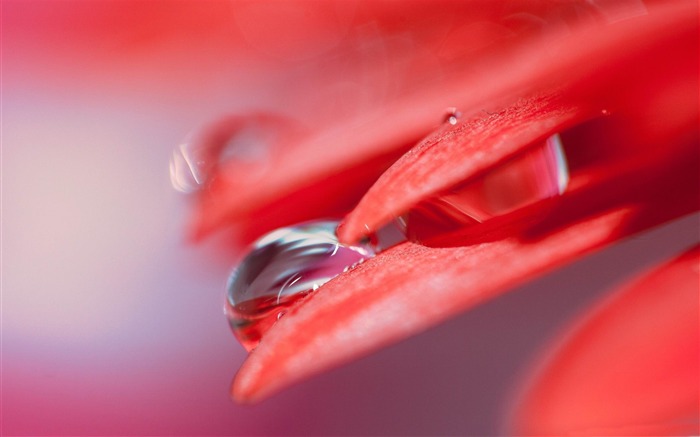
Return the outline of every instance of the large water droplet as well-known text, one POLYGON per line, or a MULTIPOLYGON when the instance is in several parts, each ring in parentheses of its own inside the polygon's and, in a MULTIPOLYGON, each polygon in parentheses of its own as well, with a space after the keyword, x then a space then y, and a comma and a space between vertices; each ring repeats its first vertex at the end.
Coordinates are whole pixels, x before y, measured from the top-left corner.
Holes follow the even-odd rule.
POLYGON ((225 310, 234 334, 248 351, 253 349, 259 342, 264 334, 285 312, 294 303, 344 271, 373 256, 375 252, 370 243, 347 247, 339 243, 336 236, 337 221, 327 220, 310 222, 276 230, 264 236, 255 243, 249 253, 232 273, 228 284, 225 310))
POLYGON ((492 218, 504 215, 542 200, 560 195, 566 189, 569 179, 568 167, 561 143, 559 135, 553 135, 539 145, 474 180, 467 181, 417 205, 404 218, 409 239, 416 241, 423 241, 431 236, 455 230, 461 227, 482 223, 492 218))
POLYGON ((218 168, 233 160, 246 164, 246 177, 250 179, 255 173, 264 174, 274 145, 284 136, 290 136, 298 127, 291 120, 277 115, 265 114, 253 114, 224 118, 200 131, 189 135, 174 150, 170 163, 170 176, 173 187, 180 192, 191 193, 202 189, 215 175, 218 168))

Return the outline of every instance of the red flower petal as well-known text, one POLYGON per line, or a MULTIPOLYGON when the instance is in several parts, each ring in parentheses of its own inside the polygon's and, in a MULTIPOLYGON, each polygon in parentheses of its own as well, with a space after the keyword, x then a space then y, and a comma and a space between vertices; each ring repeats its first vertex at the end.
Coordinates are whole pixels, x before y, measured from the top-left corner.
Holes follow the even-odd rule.
MULTIPOLYGON (((649 16, 611 27, 592 25, 584 32, 577 31, 582 25, 570 19, 575 36, 567 36, 569 28, 564 27, 543 40, 528 34, 524 37, 505 25, 501 27, 516 36, 500 40, 484 51, 473 48, 485 42, 483 32, 465 32, 486 20, 496 27, 507 21, 501 14, 509 8, 495 2, 484 2, 479 8, 467 7, 454 13, 456 20, 463 20, 465 33, 437 39, 429 22, 414 18, 425 14, 419 11, 410 22, 419 24, 412 34, 425 51, 411 49, 391 53, 396 69, 404 75, 398 91, 375 107, 365 107, 357 114, 347 117, 319 114, 314 121, 318 130, 311 136, 288 139, 270 163, 271 170, 261 179, 240 165, 222 171, 218 182, 202 195, 191 226, 194 237, 201 237, 220 227, 233 225, 248 238, 275 227, 325 215, 345 214, 385 168, 419 139, 434 129, 446 107, 456 105, 469 117, 484 109, 491 110, 512 102, 514 95, 524 95, 559 82, 553 79, 567 77, 567 82, 609 83, 610 67, 635 64, 618 54, 634 49, 656 53, 659 65, 667 64, 666 59, 686 49, 687 43, 675 44, 695 23, 691 18, 694 4, 684 4, 650 8, 654 13, 649 16), (438 46, 451 55, 440 59, 449 63, 440 66, 432 53, 438 46), (670 42, 679 47, 669 53, 665 44, 670 42), (607 72, 602 79, 599 71, 607 72)), ((380 8, 378 23, 384 23, 390 32, 403 30, 391 13, 380 8)), ((532 16, 545 13, 541 2, 524 2, 520 7, 532 16)), ((554 7, 554 16, 559 19, 582 11, 564 3, 560 10, 554 7)), ((322 70, 316 72, 315 87, 311 92, 325 95, 323 85, 328 79, 322 70)), ((387 86, 385 82, 370 80, 367 91, 381 95, 387 86)), ((364 216, 354 216, 357 226, 377 222, 364 216)), ((357 229, 351 224, 345 238, 357 238, 357 229)), ((379 66, 366 74, 375 80, 383 67, 379 66)), ((343 56, 360 61, 362 54, 342 52, 343 56)), ((640 84, 645 76, 636 74, 640 84)), ((648 74, 659 74, 652 68, 648 74)), ((362 215, 370 212, 364 206, 362 215)))
MULTIPOLYGON (((449 144, 468 144, 484 152, 497 154, 494 162, 480 157, 472 168, 463 155, 456 160, 454 151, 438 142, 418 148, 426 154, 411 153, 383 179, 350 218, 343 237, 350 240, 364 232, 364 219, 371 219, 375 226, 411 204, 391 195, 384 206, 381 196, 388 196, 387 186, 409 197, 414 189, 424 195, 457 181, 456 172, 446 178, 435 178, 426 190, 421 166, 450 173, 450 164, 468 168, 468 175, 475 175, 557 129, 588 117, 590 106, 582 96, 590 91, 592 101, 612 102, 622 110, 624 123, 614 125, 631 136, 630 144, 644 146, 641 153, 585 169, 572 184, 569 206, 576 206, 570 215, 570 208, 563 208, 534 232, 495 237, 489 242, 464 247, 433 249, 408 243, 394 248, 326 284, 279 320, 244 364, 233 385, 233 396, 242 401, 257 400, 295 381, 371 351, 422 330, 526 280, 620 238, 696 209, 698 202, 696 166, 697 159, 696 102, 677 90, 697 89, 697 74, 690 82, 686 76, 694 71, 695 61, 679 57, 696 43, 688 43, 688 37, 698 30, 696 20, 687 18, 687 5, 610 30, 605 36, 587 33, 582 53, 566 56, 544 75, 525 61, 517 71, 540 87, 553 72, 571 72, 573 60, 583 65, 598 50, 606 62, 582 69, 593 78, 588 82, 580 75, 572 88, 561 89, 570 105, 559 97, 530 100, 499 117, 499 126, 489 125, 476 133, 479 142, 472 141, 467 131, 437 134, 449 144), (620 85, 620 75, 649 62, 647 52, 676 63, 668 70, 648 72, 608 101, 602 97, 612 84, 620 85), (659 111, 631 110, 623 97, 638 96, 630 102, 647 104, 670 94, 674 109, 672 116, 662 116, 659 125, 653 122, 659 111), (665 84, 664 73, 681 77, 679 88, 664 86, 650 93, 643 90, 647 84, 665 84), (617 58, 633 42, 642 49, 623 61, 617 58), (594 70, 606 65, 617 82, 595 76, 594 70), (505 133, 518 135, 513 143, 497 141, 505 133), (636 130, 625 124, 641 120, 651 123, 636 130), (637 185, 623 182, 631 174, 642 183, 643 190, 637 185), (666 148, 647 147, 661 139, 669 142, 666 148), (428 155, 445 146, 448 151, 434 159, 428 155), (664 37, 660 42, 648 38, 662 30, 664 37), (679 50, 668 50, 664 45, 673 42, 679 50), (529 119, 535 120, 532 131, 527 128, 529 119), (492 144, 507 144, 502 152, 492 144), (625 170, 618 180, 612 172, 625 170), (400 182, 409 185, 412 190, 402 190, 400 182), (617 190, 609 184, 622 181, 617 190), (411 178, 399 177, 404 170, 411 178)), ((527 88, 518 74, 498 73, 499 78, 511 78, 505 84, 484 78, 484 87, 475 87, 475 94, 496 96, 527 88)), ((473 103, 463 90, 452 89, 456 94, 473 103)), ((610 156, 631 150, 615 147, 610 156)), ((536 60, 547 58, 538 52, 529 54, 536 60)), ((431 103, 436 96, 422 96, 431 103)))
POLYGON ((649 213, 645 208, 617 210, 562 229, 538 241, 527 241, 512 237, 490 243, 458 248, 435 249, 408 243, 393 248, 329 282, 291 311, 266 333, 266 337, 250 355, 238 373, 232 389, 233 396, 240 401, 258 400, 292 383, 328 368, 365 354, 423 330, 505 290, 631 232, 670 218, 649 213))
POLYGON ((700 356, 698 266, 700 247, 696 248, 685 255, 627 286, 577 324, 577 328, 564 337, 561 347, 546 361, 546 365, 525 395, 514 419, 514 429, 517 434, 539 435, 697 435, 700 431, 700 356))
MULTIPOLYGON (((639 120, 612 120, 604 119, 588 124, 564 137, 566 141, 573 141, 572 155, 576 154, 576 145, 585 153, 598 149, 593 163, 575 164, 567 190, 563 195, 532 204, 507 214, 495 217, 477 226, 466 226, 448 233, 437 229, 433 231, 436 235, 424 241, 428 246, 449 247, 479 243, 518 234, 523 238, 532 238, 585 217, 616 206, 652 202, 664 196, 673 200, 669 205, 680 214, 700 208, 700 195, 696 181, 699 156, 697 132, 684 132, 667 135, 662 143, 665 147, 659 147, 644 140, 632 138, 628 135, 639 120), (624 148, 618 145, 624 141, 624 148)), ((571 156, 570 163, 579 161, 581 157, 571 156)))
POLYGON ((261 175, 259 170, 244 162, 233 161, 223 166, 206 191, 202 193, 191 226, 191 234, 196 240, 224 225, 236 225, 239 237, 249 240, 270 229, 325 216, 340 216, 352 208, 377 177, 412 144, 429 129, 425 123, 407 122, 417 129, 398 129, 408 121, 400 116, 388 122, 368 125, 366 120, 354 121, 335 130, 325 131, 313 136, 285 136, 266 162, 267 171, 261 175))
MULTIPOLYGON (((530 88, 544 90, 556 88, 562 90, 558 97, 532 99, 510 107, 499 114, 477 118, 451 129, 436 132, 414 148, 383 175, 346 219, 339 233, 340 241, 354 241, 408 210, 420 200, 480 174, 551 134, 586 120, 593 112, 608 109, 636 122, 621 143, 611 144, 613 151, 621 147, 634 155, 628 145, 649 144, 659 147, 680 132, 692 132, 697 123, 697 65, 695 61, 697 49, 697 20, 689 15, 688 4, 674 10, 658 11, 650 16, 605 28, 590 29, 556 41, 533 47, 533 51, 515 62, 508 58, 507 73, 494 69, 494 75, 463 82, 465 87, 477 94, 491 94, 492 100, 500 100, 505 92, 530 88)), ((461 93, 459 102, 475 102, 461 93)), ((469 111, 473 104, 465 104, 469 111)))

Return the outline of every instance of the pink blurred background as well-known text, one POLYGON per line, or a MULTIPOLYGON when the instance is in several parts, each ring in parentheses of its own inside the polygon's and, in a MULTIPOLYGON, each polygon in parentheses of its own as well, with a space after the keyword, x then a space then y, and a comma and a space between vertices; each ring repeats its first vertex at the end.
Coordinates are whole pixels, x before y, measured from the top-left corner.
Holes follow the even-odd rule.
POLYGON ((697 241, 697 216, 683 219, 583 260, 419 336, 301 384, 255 406, 237 406, 227 397, 230 381, 246 355, 230 333, 222 309, 225 280, 238 251, 215 237, 193 247, 183 240, 189 200, 171 188, 167 168, 171 151, 189 132, 225 114, 264 108, 316 123, 379 104, 401 90, 405 61, 391 55, 431 50, 433 46, 410 45, 413 27, 422 29, 421 41, 437 41, 444 37, 438 29, 451 26, 449 10, 424 3, 417 12, 393 11, 397 4, 380 4, 378 14, 393 17, 390 26, 380 27, 360 3, 130 2, 2 1, 2 433, 17 435, 444 435, 498 435, 504 413, 517 382, 537 353, 567 320, 615 284, 697 241), (354 65, 337 57, 337 47, 351 48, 354 65), (438 25, 413 24, 417 17, 438 25), (382 96, 366 91, 383 88, 382 96))

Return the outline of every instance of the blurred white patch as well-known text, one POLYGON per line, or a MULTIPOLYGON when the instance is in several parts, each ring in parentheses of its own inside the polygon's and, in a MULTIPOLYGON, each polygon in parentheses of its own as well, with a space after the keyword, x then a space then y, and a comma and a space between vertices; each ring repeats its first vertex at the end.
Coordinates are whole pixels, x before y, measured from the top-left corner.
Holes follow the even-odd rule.
POLYGON ((35 101, 25 106, 6 101, 3 125, 3 327, 23 337, 49 338, 66 341, 103 338, 106 333, 127 330, 137 308, 152 297, 143 285, 157 263, 168 228, 168 209, 160 206, 163 174, 152 172, 154 162, 161 159, 148 142, 151 135, 141 131, 136 121, 107 108, 97 111, 89 105, 75 106, 68 101, 35 101))
POLYGON ((609 23, 612 23, 648 14, 647 8, 642 0, 587 0, 587 2, 595 8, 598 12, 602 14, 609 23))

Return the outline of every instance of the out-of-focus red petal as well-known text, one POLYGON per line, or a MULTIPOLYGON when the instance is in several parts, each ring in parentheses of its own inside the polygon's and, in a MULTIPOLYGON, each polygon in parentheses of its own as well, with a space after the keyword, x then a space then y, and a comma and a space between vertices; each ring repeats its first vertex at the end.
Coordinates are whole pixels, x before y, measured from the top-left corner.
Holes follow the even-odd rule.
POLYGON ((700 431, 700 305, 699 272, 700 247, 691 251, 627 286, 601 305, 594 313, 588 314, 559 343, 561 347, 544 360, 544 364, 519 403, 513 421, 513 431, 518 434, 535 435, 697 435, 700 431))
MULTIPOLYGON (((622 143, 611 144, 614 150, 642 143, 662 148, 682 131, 696 131, 697 115, 698 70, 696 57, 698 26, 693 5, 679 4, 674 8, 658 10, 646 17, 602 28, 586 29, 569 37, 532 47, 528 63, 521 60, 509 64, 507 74, 495 69, 493 75, 464 82, 465 87, 481 94, 485 88, 496 101, 505 89, 516 95, 524 89, 547 90, 558 89, 560 93, 549 100, 533 99, 512 106, 498 114, 484 115, 436 132, 406 154, 380 178, 348 216, 339 232, 340 241, 354 241, 408 210, 420 200, 480 174, 550 134, 586 120, 595 111, 608 110, 638 122, 622 143)), ((632 160, 637 153, 628 149, 632 160)))
POLYGON ((563 228, 536 241, 511 238, 459 248, 433 248, 407 243, 395 247, 332 280, 291 310, 270 329, 261 343, 250 355, 238 373, 232 389, 233 396, 240 401, 255 401, 301 379, 360 356, 421 331, 507 289, 630 233, 666 220, 679 213, 658 203, 661 208, 656 215, 644 207, 618 209, 563 228))
MULTIPOLYGON (((419 135, 408 128, 393 136, 381 131, 387 126, 375 125, 379 130, 363 125, 357 129, 364 134, 353 135, 324 131, 324 135, 286 143, 265 163, 268 170, 264 175, 255 174, 246 163, 236 162, 229 163, 201 196, 191 223, 191 236, 195 239, 200 239, 220 227, 234 225, 239 236, 245 240, 250 240, 271 229, 320 217, 340 217, 353 207, 380 174, 416 141, 419 135), (375 149, 376 153, 369 152, 353 158, 353 153, 339 153, 363 146, 375 149), (393 150, 382 152, 387 146, 382 139, 391 137, 393 150)), ((395 129, 402 123, 397 119, 395 129)))
MULTIPOLYGON (((696 23, 690 18, 697 7, 690 2, 649 8, 651 15, 604 27, 596 20, 568 23, 562 17, 582 12, 575 4, 562 3, 555 16, 564 25, 547 28, 546 37, 523 36, 503 23, 513 23, 514 15, 536 17, 551 9, 552 3, 527 2, 513 3, 527 13, 502 16, 507 7, 495 2, 481 2, 456 12, 453 20, 463 27, 438 38, 427 20, 414 21, 419 31, 411 36, 420 43, 426 38, 431 41, 428 45, 390 52, 388 59, 393 67, 391 81, 379 80, 386 65, 380 64, 362 73, 369 77, 365 91, 381 96, 401 82, 396 91, 377 105, 363 107, 353 114, 318 113, 314 120, 314 134, 285 144, 269 163, 272 170, 262 178, 250 175, 242 165, 225 171, 216 186, 202 195, 191 227, 193 236, 200 237, 222 226, 235 224, 240 232, 254 235, 261 230, 319 216, 347 212, 389 164, 438 125, 447 106, 459 106, 466 118, 484 110, 493 110, 512 103, 515 96, 527 96, 552 85, 585 82, 589 84, 609 83, 613 77, 619 80, 624 71, 617 69, 618 64, 629 66, 635 63, 620 53, 655 52, 659 65, 667 65, 669 56, 686 49, 684 43, 667 55, 665 43, 675 47, 675 38, 687 32, 696 23), (484 43, 483 23, 489 23, 511 36, 480 50, 474 47, 484 43), (433 53, 439 48, 453 54, 442 58, 433 53), (279 208, 281 202, 294 208, 279 208)), ((319 68, 313 93, 337 99, 323 87, 330 79, 319 68)), ((374 22, 381 27, 386 19, 390 34, 400 22, 380 13, 374 22)), ((641 84, 647 75, 659 75, 653 67, 648 73, 631 75, 641 84)), ((361 62, 363 53, 339 53, 361 62)), ((350 225, 347 238, 357 237, 357 231, 350 225)), ((584 96, 575 101, 581 105, 594 96, 584 96)), ((368 217, 356 217, 357 224, 368 217)))

